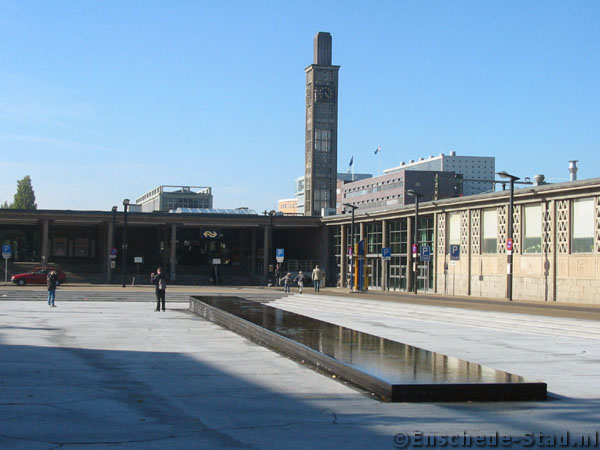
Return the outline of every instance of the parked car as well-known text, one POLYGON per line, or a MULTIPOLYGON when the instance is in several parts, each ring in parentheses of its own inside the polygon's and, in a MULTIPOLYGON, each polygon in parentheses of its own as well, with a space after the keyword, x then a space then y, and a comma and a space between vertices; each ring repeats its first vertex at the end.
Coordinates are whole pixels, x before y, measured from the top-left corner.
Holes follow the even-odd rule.
POLYGON ((58 284, 62 284, 66 283, 66 276, 64 272, 60 269, 56 267, 43 266, 41 267, 36 267, 32 272, 20 274, 17 274, 11 277, 11 282, 20 286, 28 284, 46 284, 48 274, 53 270, 57 272, 58 284))

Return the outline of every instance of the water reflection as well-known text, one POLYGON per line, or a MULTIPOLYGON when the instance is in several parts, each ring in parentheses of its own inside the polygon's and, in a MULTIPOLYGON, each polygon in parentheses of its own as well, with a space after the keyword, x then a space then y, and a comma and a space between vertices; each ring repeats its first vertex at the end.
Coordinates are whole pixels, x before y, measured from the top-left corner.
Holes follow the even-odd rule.
POLYGON ((225 311, 306 346, 391 384, 507 383, 524 383, 522 377, 493 369, 473 363, 350 329, 240 298, 226 297, 200 297, 202 302, 225 311))

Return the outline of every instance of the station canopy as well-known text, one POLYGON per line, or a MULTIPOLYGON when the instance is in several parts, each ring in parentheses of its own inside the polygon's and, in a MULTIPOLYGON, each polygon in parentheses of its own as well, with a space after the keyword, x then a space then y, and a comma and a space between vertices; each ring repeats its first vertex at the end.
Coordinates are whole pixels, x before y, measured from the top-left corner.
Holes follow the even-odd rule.
POLYGON ((180 207, 175 210, 170 210, 169 213, 176 213, 199 214, 220 214, 243 215, 259 215, 253 210, 245 208, 235 209, 222 209, 200 208, 182 208, 180 207))

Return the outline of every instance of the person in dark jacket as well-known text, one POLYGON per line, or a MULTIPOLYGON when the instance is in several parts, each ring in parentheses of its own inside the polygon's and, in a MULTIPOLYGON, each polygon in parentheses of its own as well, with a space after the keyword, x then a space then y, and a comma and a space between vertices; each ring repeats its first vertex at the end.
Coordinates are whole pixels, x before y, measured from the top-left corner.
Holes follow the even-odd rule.
POLYGON ((47 277, 48 297, 48 306, 52 307, 56 307, 55 302, 55 294, 58 282, 58 277, 57 272, 53 270, 49 273, 47 277))
POLYGON ((165 275, 163 273, 162 268, 159 267, 156 274, 154 273, 151 274, 151 281, 155 286, 155 291, 157 302, 155 311, 160 311, 161 304, 162 302, 162 312, 166 311, 165 305, 166 287, 167 283, 165 275))

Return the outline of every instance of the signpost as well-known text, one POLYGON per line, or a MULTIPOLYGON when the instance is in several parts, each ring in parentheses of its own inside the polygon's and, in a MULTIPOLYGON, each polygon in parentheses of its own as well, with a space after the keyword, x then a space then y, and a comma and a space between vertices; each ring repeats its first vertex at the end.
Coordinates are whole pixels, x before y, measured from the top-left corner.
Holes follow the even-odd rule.
POLYGON ((412 246, 412 251, 413 257, 417 257, 416 256, 418 252, 418 245, 415 243, 413 243, 412 246))
POLYGON ((383 248, 382 249, 382 259, 385 260, 390 260, 391 258, 391 247, 385 247, 383 248))
POLYGON ((459 245, 453 244, 455 245, 450 245, 450 257, 451 261, 456 261, 460 260, 460 245, 459 245))
POLYGON ((12 252, 11 245, 9 244, 3 244, 2 247, 2 255, 5 260, 5 286, 7 283, 7 273, 8 275, 7 266, 8 260, 11 256, 12 252))
POLYGON ((110 249, 109 254, 110 259, 116 259, 117 255, 117 249, 113 247, 113 248, 110 249))
POLYGON ((431 246, 427 245, 422 245, 419 250, 420 250, 419 259, 420 261, 426 263, 420 266, 423 271, 423 275, 419 278, 424 280, 424 289, 427 293, 429 289, 429 262, 431 259, 431 246))
POLYGON ((279 263, 283 263, 285 256, 285 250, 283 249, 276 249, 276 261, 279 263))
POLYGON ((423 245, 420 249, 420 260, 428 262, 431 258, 431 247, 427 245, 423 245))
POLYGON ((506 247, 507 253, 508 255, 512 254, 513 246, 513 240, 512 238, 508 238, 506 242, 506 247))

